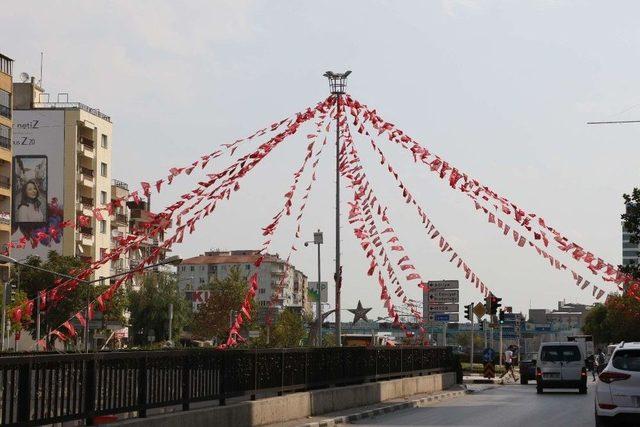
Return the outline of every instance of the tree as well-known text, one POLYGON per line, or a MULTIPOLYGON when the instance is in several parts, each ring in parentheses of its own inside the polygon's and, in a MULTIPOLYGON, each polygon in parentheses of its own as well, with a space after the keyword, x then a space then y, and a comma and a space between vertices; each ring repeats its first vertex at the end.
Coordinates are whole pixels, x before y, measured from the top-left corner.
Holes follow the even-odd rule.
MULTIPOLYGON (((631 194, 623 194, 623 198, 625 202, 626 208, 625 213, 621 215, 623 222, 623 227, 626 232, 630 233, 630 242, 636 244, 640 243, 640 188, 634 188, 631 194)), ((636 279, 640 279, 640 267, 637 263, 633 262, 630 265, 620 266, 620 270, 631 275, 636 279)))
MULTIPOLYGON (((42 303, 41 324, 42 336, 48 330, 58 328, 64 322, 70 319, 76 313, 86 308, 86 301, 94 299, 108 288, 109 284, 99 285, 87 285, 81 282, 73 289, 64 293, 62 298, 58 301, 49 300, 42 303)), ((54 274, 23 266, 12 269, 12 278, 18 285, 21 291, 25 293, 27 299, 36 298, 41 291, 53 288, 59 280, 65 280, 54 274)), ((79 258, 68 256, 63 256, 54 251, 50 251, 46 260, 34 255, 28 257, 23 263, 58 273, 73 276, 87 267, 79 258)), ((105 302, 106 309, 104 313, 105 318, 115 320, 123 320, 125 303, 124 292, 120 289, 111 300, 105 302)), ((21 322, 32 334, 35 339, 36 327, 35 322, 29 320, 36 320, 36 309, 30 319, 23 318, 21 322)), ((25 302, 17 299, 11 308, 21 307, 25 302)))
POLYGON ((303 344, 303 340, 306 336, 306 332, 304 327, 302 315, 298 311, 291 308, 285 308, 280 315, 271 332, 270 346, 274 347, 285 348, 299 347, 303 344))
POLYGON ((594 340, 602 345, 622 341, 636 341, 640 340, 640 301, 630 295, 610 294, 604 304, 598 304, 586 314, 584 325, 582 329, 586 333, 594 336, 594 340))
POLYGON ((146 275, 139 290, 129 290, 128 297, 131 330, 134 342, 138 345, 147 343, 149 334, 153 332, 156 341, 163 341, 168 339, 169 311, 169 305, 173 303, 172 338, 177 341, 181 332, 191 319, 191 311, 188 302, 179 293, 175 274, 159 273, 151 275, 146 275))
MULTIPOLYGON (((211 292, 208 300, 200 306, 198 311, 194 317, 192 330, 194 337, 197 337, 208 340, 215 338, 220 342, 226 341, 228 332, 230 328, 230 320, 232 315, 236 315, 244 301, 248 287, 247 282, 247 278, 242 275, 238 267, 234 266, 229 271, 228 275, 223 279, 215 278, 207 287, 211 292)), ((255 310, 252 310, 251 314, 252 320, 255 316, 255 310)), ((248 327, 247 322, 242 327, 248 327)))
MULTIPOLYGON (((456 344, 465 348, 470 348, 471 338, 471 332, 460 332, 455 335, 454 341, 456 344)), ((474 350, 480 350, 484 348, 484 340, 481 334, 476 333, 474 336, 474 350)))

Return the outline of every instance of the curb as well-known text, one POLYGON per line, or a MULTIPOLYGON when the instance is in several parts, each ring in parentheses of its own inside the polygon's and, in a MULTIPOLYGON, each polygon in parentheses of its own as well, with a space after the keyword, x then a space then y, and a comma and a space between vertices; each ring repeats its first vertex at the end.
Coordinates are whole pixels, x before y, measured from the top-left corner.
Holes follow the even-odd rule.
POLYGON ((317 422, 309 423, 301 425, 301 427, 326 427, 333 426, 337 424, 345 424, 350 422, 374 417, 380 415, 395 412, 401 410, 415 408, 419 407, 424 404, 463 396, 469 392, 466 390, 455 391, 442 393, 407 402, 398 403, 383 407, 343 416, 327 419, 317 422))

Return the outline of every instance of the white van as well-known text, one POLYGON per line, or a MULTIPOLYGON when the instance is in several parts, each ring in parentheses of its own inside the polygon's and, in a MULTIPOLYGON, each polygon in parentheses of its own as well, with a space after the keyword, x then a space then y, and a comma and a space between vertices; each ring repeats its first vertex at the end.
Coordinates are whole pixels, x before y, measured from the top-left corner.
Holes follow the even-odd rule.
POLYGON ((575 342, 546 342, 541 344, 538 354, 536 373, 537 393, 541 394, 545 388, 577 388, 581 394, 586 394, 587 390, 587 372, 585 362, 585 356, 580 345, 575 342))

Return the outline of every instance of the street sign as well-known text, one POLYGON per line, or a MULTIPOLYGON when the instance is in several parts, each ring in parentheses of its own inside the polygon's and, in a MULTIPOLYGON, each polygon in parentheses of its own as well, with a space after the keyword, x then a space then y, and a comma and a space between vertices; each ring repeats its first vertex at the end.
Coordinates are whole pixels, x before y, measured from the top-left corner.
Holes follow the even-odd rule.
POLYGON ((483 304, 480 303, 475 305, 473 310, 474 314, 478 317, 479 320, 486 312, 486 311, 483 304))
POLYGON ((459 314, 457 313, 436 313, 432 314, 429 314, 429 321, 444 322, 458 322, 459 320, 459 314))
MULTIPOLYGON (((308 294, 310 302, 317 302, 317 296, 318 292, 317 291, 318 287, 317 286, 317 282, 310 281, 308 284, 308 294)), ((328 286, 327 282, 323 281, 319 283, 321 283, 321 293, 320 295, 321 299, 320 301, 324 303, 328 302, 328 286)))
POLYGON ((427 283, 429 290, 429 292, 436 290, 453 289, 459 289, 459 281, 457 280, 444 280, 440 281, 428 281, 427 283))
POLYGON ((452 312, 457 313, 459 310, 459 304, 436 304, 430 303, 429 306, 429 312, 433 313, 452 312))
POLYGON ((459 290, 436 290, 428 292, 428 298, 430 303, 455 303, 459 302, 459 290))
POLYGON ((260 331, 258 330, 250 330, 248 335, 250 339, 251 338, 258 338, 260 335, 260 331))

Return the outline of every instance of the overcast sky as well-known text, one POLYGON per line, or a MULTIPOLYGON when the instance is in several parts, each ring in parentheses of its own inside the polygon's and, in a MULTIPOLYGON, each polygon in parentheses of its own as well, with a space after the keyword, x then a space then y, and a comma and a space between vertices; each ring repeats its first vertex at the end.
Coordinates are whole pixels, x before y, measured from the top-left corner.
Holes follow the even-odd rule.
MULTIPOLYGON (((43 83, 48 93, 68 92, 71 99, 97 107, 114 118, 113 176, 137 188, 139 181, 159 179, 171 166, 188 164, 202 154, 317 102, 329 93, 323 71, 352 69, 348 91, 433 151, 528 210, 543 215, 551 225, 613 264, 621 263, 621 195, 639 183, 640 125, 586 126, 588 120, 640 119, 639 3, 587 1, 321 1, 236 1, 143 2, 16 1, 3 6, 0 51, 15 60, 14 73, 39 74, 41 50, 45 52, 43 83)), ((437 226, 489 287, 515 309, 554 307, 558 300, 592 302, 591 291, 577 289, 570 276, 552 269, 530 249, 513 246, 478 214, 463 195, 410 162, 410 157, 384 143, 390 159, 437 226)), ((303 152, 304 135, 277 150, 242 184, 242 191, 200 226, 199 231, 174 251, 185 258, 212 248, 235 249, 259 247, 261 229, 278 209, 303 152)), ((389 178, 369 161, 373 183, 388 204, 400 238, 424 279, 461 279, 461 303, 478 302, 480 294, 421 231, 414 211, 402 203, 389 178)), ((334 240, 331 149, 319 165, 319 181, 304 219, 304 234, 309 240, 317 227, 325 231, 323 276, 331 278, 334 240)), ((343 307, 355 307, 358 300, 382 314, 378 285, 366 276, 367 264, 349 228, 343 228, 345 277, 343 307)), ((316 276, 315 251, 301 247, 292 262, 312 278, 316 276)), ((179 179, 174 189, 152 200, 156 209, 190 188, 188 179, 179 179)), ((285 256, 292 233, 285 226, 273 249, 285 256)), ((363 158, 374 159, 372 151, 362 149, 363 158)), ((419 290, 413 287, 410 295, 420 298, 419 290)))

